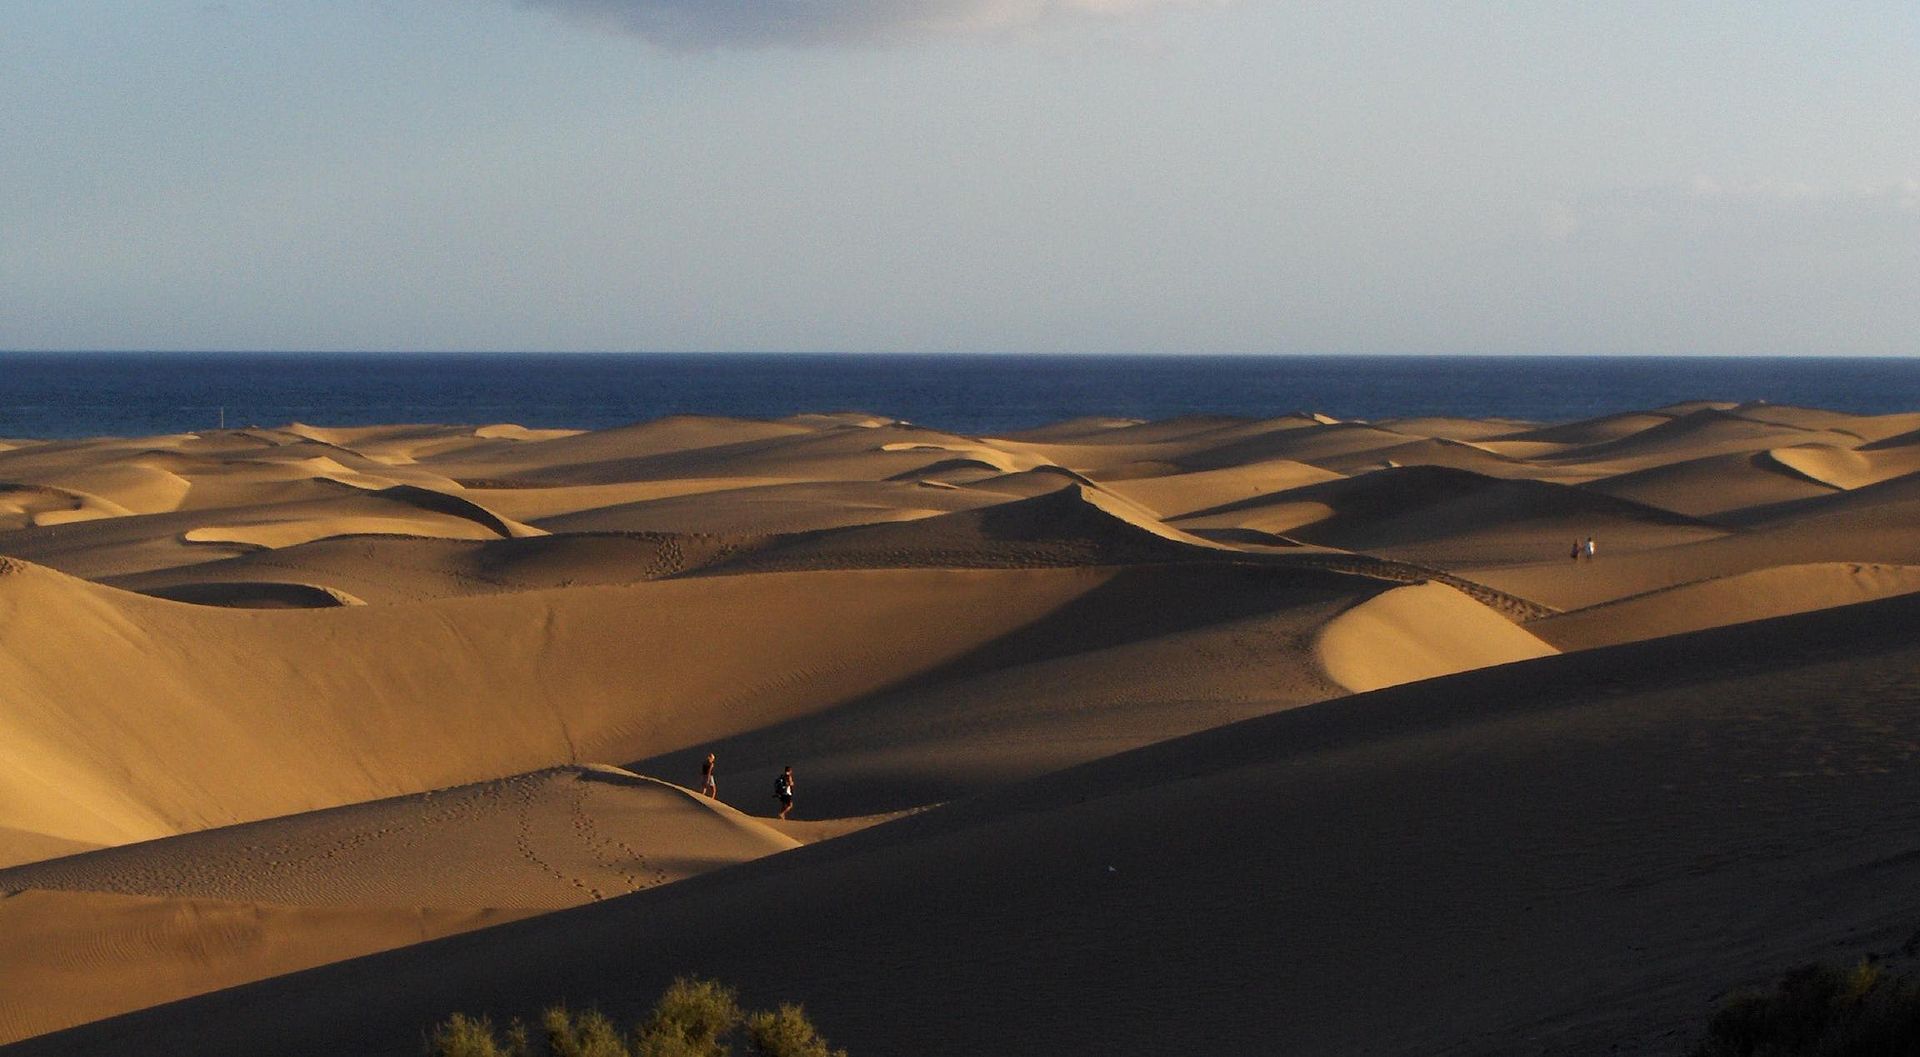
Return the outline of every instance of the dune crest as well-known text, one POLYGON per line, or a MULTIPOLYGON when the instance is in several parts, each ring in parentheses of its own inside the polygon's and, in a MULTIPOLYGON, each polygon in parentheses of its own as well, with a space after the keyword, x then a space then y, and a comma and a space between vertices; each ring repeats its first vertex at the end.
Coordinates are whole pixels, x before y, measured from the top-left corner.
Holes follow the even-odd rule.
POLYGON ((1352 607, 1322 628, 1315 643, 1315 655, 1331 679, 1351 692, 1359 693, 1484 667, 1554 655, 1559 651, 1476 601, 1446 585, 1431 582, 1388 589, 1352 607))
POLYGON ((1920 415, 1861 416, 1752 402, 1692 400, 1563 424, 1432 416, 1366 423, 1306 412, 1145 420, 1094 416, 999 436, 974 436, 862 411, 797 414, 774 421, 692 415, 589 431, 496 424, 253 427, 156 437, 0 442, 0 893, 0 1044, 13 1053, 413 1054, 421 1027, 454 1011, 522 1017, 557 999, 618 1005, 688 970, 807 1004, 858 1054, 1162 1054, 1203 1045, 1226 1056, 1670 1050, 1678 1024, 1776 961, 1899 950, 1910 933, 1916 790, 1914 625, 1920 577, 1920 415), (1385 964, 1402 984, 1391 1019, 1362 980, 1385 964), (774 819, 773 776, 797 771, 791 819, 774 819), (696 793, 714 752, 718 800, 696 793))

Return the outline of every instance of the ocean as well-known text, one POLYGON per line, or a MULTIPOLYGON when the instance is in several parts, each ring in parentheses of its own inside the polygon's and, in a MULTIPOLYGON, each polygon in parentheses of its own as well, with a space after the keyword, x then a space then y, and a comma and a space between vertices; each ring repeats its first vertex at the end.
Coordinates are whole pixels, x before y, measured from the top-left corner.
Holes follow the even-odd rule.
POLYGON ((152 435, 227 426, 275 426, 297 421, 326 426, 418 422, 599 428, 684 413, 774 418, 802 411, 861 410, 964 433, 1006 432, 1087 414, 1152 419, 1191 414, 1267 416, 1302 410, 1368 420, 1431 415, 1502 417, 1551 423, 1696 399, 1785 403, 1859 413, 1920 410, 1920 359, 1568 357, 1447 357, 456 353, 0 353, 0 437, 37 438, 152 435))

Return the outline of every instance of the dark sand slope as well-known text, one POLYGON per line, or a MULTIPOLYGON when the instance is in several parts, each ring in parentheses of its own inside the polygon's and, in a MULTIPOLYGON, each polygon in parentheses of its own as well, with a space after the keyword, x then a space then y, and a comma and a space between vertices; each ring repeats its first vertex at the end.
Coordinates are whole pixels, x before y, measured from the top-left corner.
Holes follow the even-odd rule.
POLYGON ((750 1000, 798 999, 856 1055, 1287 1054, 1674 1053, 1720 991, 1811 958, 1896 948, 1920 923, 1911 895, 1920 879, 1920 666, 1920 598, 1907 597, 1474 672, 1287 712, 1131 752, 850 836, 655 891, 262 983, 7 1047, 8 1056, 122 1052, 311 1055, 415 1053, 421 1027, 455 1009, 511 1015, 560 997, 629 1014, 673 974, 698 970, 739 982, 750 1000))

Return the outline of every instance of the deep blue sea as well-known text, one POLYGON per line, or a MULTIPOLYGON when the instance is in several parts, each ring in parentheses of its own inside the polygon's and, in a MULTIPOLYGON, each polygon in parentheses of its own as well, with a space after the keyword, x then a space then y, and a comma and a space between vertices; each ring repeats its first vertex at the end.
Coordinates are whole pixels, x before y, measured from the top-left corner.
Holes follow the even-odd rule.
POLYGON ((1159 418, 1200 412, 1266 416, 1302 410, 1364 420, 1436 414, 1560 421, 1693 399, 1762 400, 1862 413, 1920 410, 1920 359, 1453 357, 422 353, 0 353, 0 437, 132 436, 203 429, 217 425, 223 407, 228 425, 512 422, 531 427, 600 428, 684 412, 772 418, 800 411, 862 410, 961 432, 984 433, 1024 428, 1081 415, 1159 418))

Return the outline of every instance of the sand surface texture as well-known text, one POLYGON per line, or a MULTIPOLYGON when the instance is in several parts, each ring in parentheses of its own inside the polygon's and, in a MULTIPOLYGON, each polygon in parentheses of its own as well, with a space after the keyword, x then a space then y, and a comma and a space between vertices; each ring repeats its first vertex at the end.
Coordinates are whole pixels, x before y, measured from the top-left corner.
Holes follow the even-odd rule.
POLYGON ((1569 423, 1416 419, 1081 419, 1007 436, 972 438, 855 412, 766 421, 683 417, 588 433, 502 425, 261 428, 135 439, 9 440, 0 454, 0 1045, 8 1053, 413 1054, 425 1027, 457 1010, 509 1018, 563 1000, 633 1014, 675 974, 714 973, 762 1003, 799 999, 855 1055, 1631 1053, 1679 1053, 1720 994, 1811 959, 1913 950, 1920 758, 1920 419, 1705 401, 1569 423), (770 787, 784 764, 798 776, 794 817, 778 821, 770 787), (719 755, 719 799, 697 795, 705 753, 719 755))

